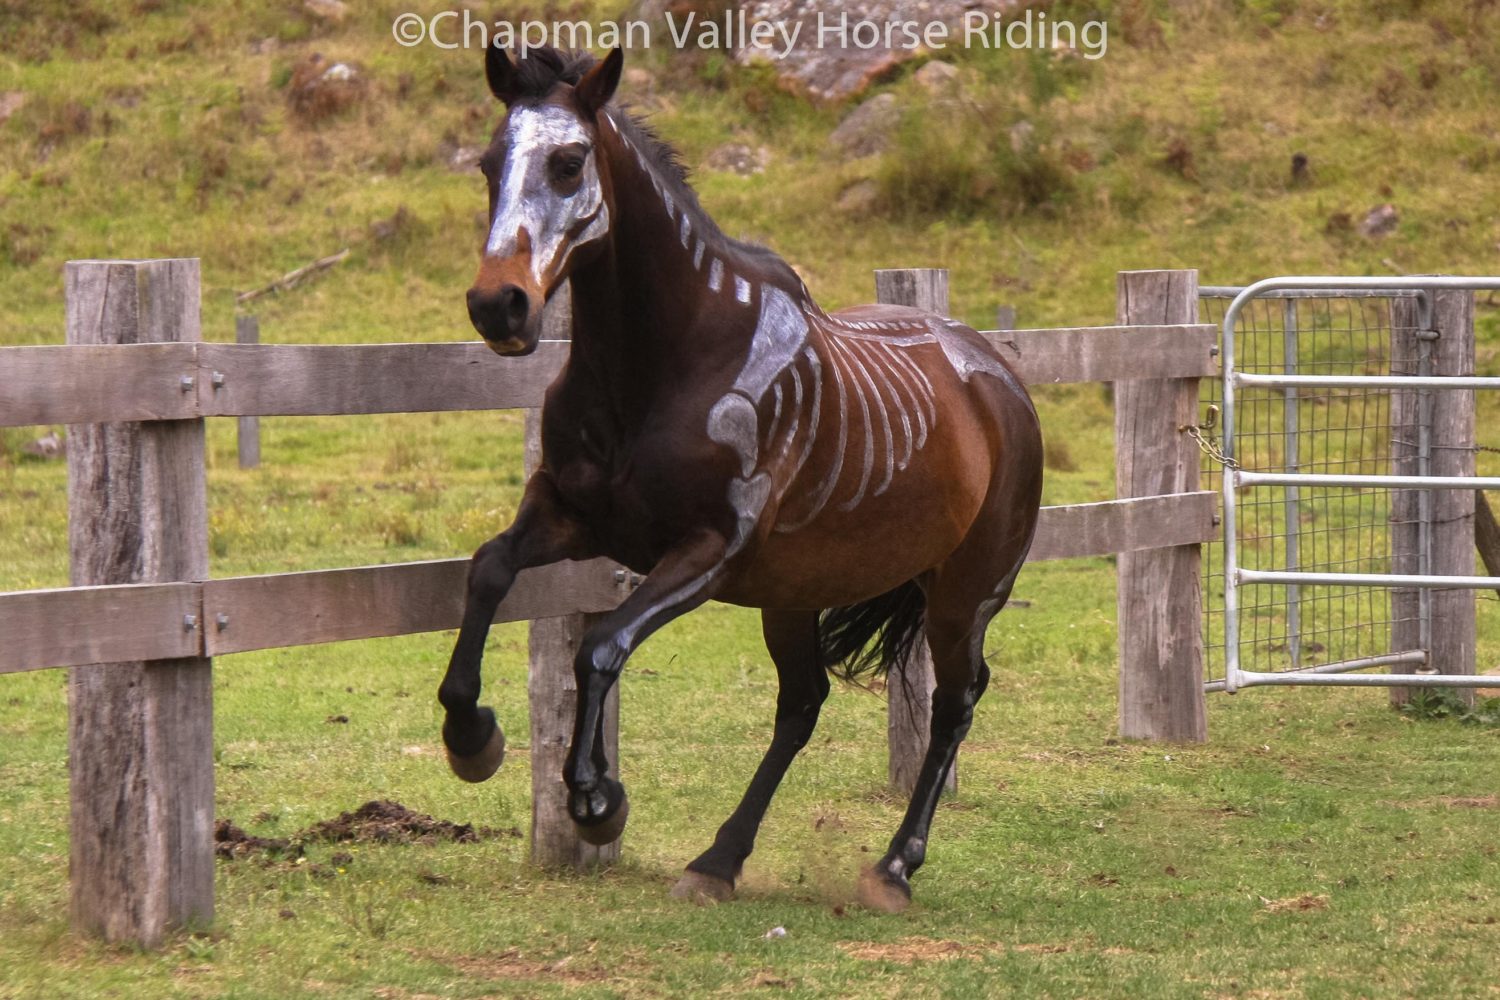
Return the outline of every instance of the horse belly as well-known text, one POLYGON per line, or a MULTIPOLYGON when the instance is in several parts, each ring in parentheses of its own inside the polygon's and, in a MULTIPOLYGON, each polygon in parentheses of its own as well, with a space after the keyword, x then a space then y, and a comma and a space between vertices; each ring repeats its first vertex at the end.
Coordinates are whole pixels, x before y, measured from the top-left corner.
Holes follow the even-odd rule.
POLYGON ((720 599, 756 607, 821 608, 851 604, 882 594, 941 563, 965 539, 983 502, 987 475, 973 475, 990 464, 986 455, 945 481, 912 467, 896 477, 887 491, 864 498, 849 511, 832 504, 809 523, 785 531, 773 524, 760 537, 749 558, 720 599))

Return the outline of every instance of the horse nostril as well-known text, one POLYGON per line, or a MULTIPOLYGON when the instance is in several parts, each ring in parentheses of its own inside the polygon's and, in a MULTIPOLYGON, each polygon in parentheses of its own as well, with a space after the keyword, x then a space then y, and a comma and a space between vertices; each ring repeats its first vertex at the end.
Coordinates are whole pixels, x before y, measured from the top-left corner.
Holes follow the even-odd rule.
POLYGON ((470 316, 476 328, 486 339, 500 341, 515 338, 522 334, 529 316, 529 298, 523 289, 515 285, 505 285, 497 293, 472 287, 467 293, 467 303, 470 316))
POLYGON ((511 336, 518 334, 524 326, 529 310, 529 301, 525 292, 517 286, 511 285, 501 289, 498 300, 498 305, 503 318, 506 331, 511 336))

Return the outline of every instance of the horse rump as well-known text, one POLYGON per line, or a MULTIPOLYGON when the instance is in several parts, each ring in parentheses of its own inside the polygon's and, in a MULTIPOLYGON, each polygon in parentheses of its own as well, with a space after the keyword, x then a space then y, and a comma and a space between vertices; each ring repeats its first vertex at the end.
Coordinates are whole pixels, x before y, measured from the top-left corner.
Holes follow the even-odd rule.
POLYGON ((915 581, 908 581, 885 593, 857 604, 822 610, 818 618, 818 639, 820 662, 832 675, 848 681, 854 681, 863 676, 884 677, 894 665, 903 663, 921 634, 925 615, 925 595, 915 581))

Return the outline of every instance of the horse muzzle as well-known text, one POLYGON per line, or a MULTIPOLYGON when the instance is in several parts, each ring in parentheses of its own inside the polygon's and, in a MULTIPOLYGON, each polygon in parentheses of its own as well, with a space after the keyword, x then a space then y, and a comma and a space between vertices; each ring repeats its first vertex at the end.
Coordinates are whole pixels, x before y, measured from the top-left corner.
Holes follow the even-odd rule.
POLYGON ((497 290, 471 288, 467 294, 467 306, 472 323, 491 349, 504 356, 521 356, 533 353, 539 340, 541 323, 542 296, 529 294, 526 290, 515 284, 505 284, 497 290))

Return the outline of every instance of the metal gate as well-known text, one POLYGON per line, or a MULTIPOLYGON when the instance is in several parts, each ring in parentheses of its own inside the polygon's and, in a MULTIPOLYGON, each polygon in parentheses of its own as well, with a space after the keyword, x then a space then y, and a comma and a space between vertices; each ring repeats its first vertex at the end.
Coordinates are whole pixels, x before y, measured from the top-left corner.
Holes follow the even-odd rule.
POLYGON ((1232 298, 1223 314, 1221 396, 1204 421, 1203 437, 1212 437, 1222 421, 1223 548, 1221 620, 1223 675, 1208 687, 1230 691, 1253 685, 1474 686, 1495 680, 1438 673, 1428 661, 1433 639, 1435 592, 1500 587, 1500 578, 1433 573, 1434 490, 1500 489, 1500 477, 1434 474, 1454 464, 1433 458, 1446 451, 1473 453, 1473 442, 1436 442, 1433 433, 1436 394, 1500 388, 1500 378, 1433 371, 1433 300, 1440 290, 1500 290, 1500 278, 1446 277, 1357 278, 1320 276, 1271 278, 1241 289, 1204 287, 1205 300, 1232 298), (1376 667, 1413 670, 1407 673, 1358 674, 1353 671, 1376 667))

